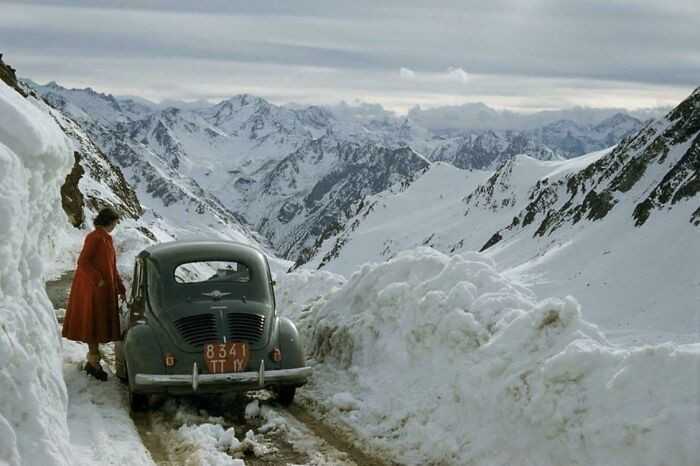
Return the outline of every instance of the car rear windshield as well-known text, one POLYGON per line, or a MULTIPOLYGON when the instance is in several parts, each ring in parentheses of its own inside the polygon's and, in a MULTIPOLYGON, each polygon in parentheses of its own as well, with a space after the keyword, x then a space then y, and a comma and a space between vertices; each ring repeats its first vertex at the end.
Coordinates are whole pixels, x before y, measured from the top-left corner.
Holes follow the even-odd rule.
POLYGON ((161 280, 162 285, 167 284, 168 288, 163 291, 163 300, 169 303, 176 303, 185 300, 199 301, 224 299, 247 300, 265 303, 273 303, 269 282, 269 276, 262 270, 249 266, 243 262, 232 260, 197 260, 179 264, 171 269, 169 280, 161 280))
POLYGON ((251 279, 251 275, 250 268, 243 263, 232 261, 199 261, 181 264, 176 267, 174 271, 174 278, 175 282, 180 284, 213 283, 248 283, 251 279))

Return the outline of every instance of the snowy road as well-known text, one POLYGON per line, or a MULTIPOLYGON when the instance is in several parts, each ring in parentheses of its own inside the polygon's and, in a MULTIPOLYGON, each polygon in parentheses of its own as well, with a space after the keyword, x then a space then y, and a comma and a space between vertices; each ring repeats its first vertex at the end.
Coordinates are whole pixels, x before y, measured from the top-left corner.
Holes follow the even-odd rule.
POLYGON ((340 465, 381 466, 388 463, 369 457, 354 447, 351 443, 306 412, 303 407, 295 406, 288 410, 281 407, 268 398, 267 392, 256 392, 245 396, 179 399, 156 403, 149 411, 132 415, 142 440, 157 465, 219 464, 237 464, 234 459, 243 459, 247 466, 288 465, 340 465), (227 443, 226 432, 232 429, 237 438, 229 448, 220 448, 227 443))
MULTIPOLYGON (((227 397, 189 397, 154 399, 146 412, 129 415, 127 388, 112 375, 105 384, 89 378, 79 369, 87 350, 87 346, 63 339, 64 374, 69 396, 69 424, 72 445, 76 454, 75 463, 79 465, 108 464, 113 465, 209 465, 224 466, 307 465, 382 466, 392 464, 369 456, 355 446, 353 439, 320 421, 306 409, 302 390, 301 402, 284 409, 265 391, 227 397)), ((47 284, 47 291, 56 309, 60 321, 72 275, 68 273, 47 284)), ((112 345, 104 345, 103 350, 106 364, 113 373, 112 345)))

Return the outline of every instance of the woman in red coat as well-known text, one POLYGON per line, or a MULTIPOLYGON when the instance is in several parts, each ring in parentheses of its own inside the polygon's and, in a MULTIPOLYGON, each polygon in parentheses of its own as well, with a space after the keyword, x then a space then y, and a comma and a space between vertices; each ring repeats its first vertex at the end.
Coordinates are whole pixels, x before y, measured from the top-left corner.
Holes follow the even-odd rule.
POLYGON ((95 229, 86 236, 79 258, 71 289, 62 332, 63 336, 69 339, 87 343, 89 348, 85 369, 87 373, 103 381, 108 377, 99 363, 100 357, 98 344, 121 340, 118 306, 118 296, 125 296, 125 289, 116 267, 116 255, 110 234, 120 220, 118 215, 111 207, 100 210, 94 221, 95 229))

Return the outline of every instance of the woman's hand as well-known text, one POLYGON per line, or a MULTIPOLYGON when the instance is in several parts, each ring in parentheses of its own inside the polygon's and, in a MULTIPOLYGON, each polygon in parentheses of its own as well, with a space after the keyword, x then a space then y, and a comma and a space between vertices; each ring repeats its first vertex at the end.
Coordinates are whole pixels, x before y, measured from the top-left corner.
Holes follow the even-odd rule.
POLYGON ((102 279, 100 279, 100 280, 97 285, 97 286, 101 288, 102 287, 105 285, 105 281, 102 279))

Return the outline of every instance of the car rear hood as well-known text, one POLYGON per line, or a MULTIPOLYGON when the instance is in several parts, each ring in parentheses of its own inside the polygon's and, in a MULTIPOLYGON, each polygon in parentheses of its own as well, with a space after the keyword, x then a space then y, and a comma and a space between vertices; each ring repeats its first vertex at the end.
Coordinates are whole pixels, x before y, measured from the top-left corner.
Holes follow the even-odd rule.
POLYGON ((167 309, 155 310, 158 318, 171 340, 180 350, 190 352, 200 351, 204 344, 210 342, 235 341, 243 341, 248 342, 252 350, 262 348, 268 344, 273 324, 272 320, 273 314, 272 305, 252 301, 203 299, 195 301, 182 303, 167 309))

